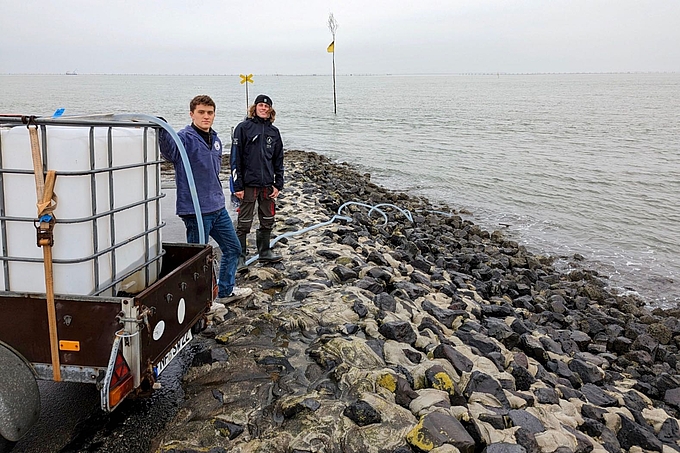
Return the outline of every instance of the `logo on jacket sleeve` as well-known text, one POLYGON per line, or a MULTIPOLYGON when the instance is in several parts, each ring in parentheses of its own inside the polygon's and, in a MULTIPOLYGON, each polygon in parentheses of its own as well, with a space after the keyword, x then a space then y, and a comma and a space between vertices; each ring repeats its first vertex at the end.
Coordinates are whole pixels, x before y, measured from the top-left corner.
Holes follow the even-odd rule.
POLYGON ((267 148, 269 148, 271 147, 273 142, 273 138, 271 136, 267 136, 266 140, 267 146, 267 148))

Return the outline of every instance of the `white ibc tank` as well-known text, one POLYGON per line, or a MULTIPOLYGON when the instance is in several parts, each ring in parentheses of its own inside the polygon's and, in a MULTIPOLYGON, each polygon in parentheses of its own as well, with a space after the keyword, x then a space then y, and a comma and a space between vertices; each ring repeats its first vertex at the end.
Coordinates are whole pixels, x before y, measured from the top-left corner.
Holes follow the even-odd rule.
MULTIPOLYGON (((140 291, 155 281, 160 271, 161 233, 159 158, 155 130, 143 127, 59 126, 46 125, 38 129, 45 170, 57 171, 55 190, 58 200, 55 216, 53 255, 54 293, 61 294, 113 296, 120 290, 134 293, 140 291)), ((29 134, 25 125, 0 129, 0 168, 2 172, 0 199, 4 213, 1 222, 0 247, 3 257, 0 275, 0 291, 45 293, 43 250, 36 245, 36 230, 32 221, 37 216, 35 183, 29 134)))

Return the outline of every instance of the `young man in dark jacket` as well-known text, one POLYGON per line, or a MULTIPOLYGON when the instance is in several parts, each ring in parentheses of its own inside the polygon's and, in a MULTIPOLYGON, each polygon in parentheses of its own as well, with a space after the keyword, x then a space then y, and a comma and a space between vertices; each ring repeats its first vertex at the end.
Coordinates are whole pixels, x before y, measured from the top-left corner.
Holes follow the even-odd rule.
POLYGON ((255 206, 257 202, 260 227, 256 232, 256 242, 260 262, 277 262, 283 258, 271 250, 270 245, 271 233, 275 219, 275 201, 284 185, 283 144, 279 131, 273 124, 276 115, 271 98, 261 94, 249 108, 248 117, 235 128, 232 141, 231 156, 231 165, 234 195, 241 200, 236 229, 241 248, 241 254, 239 260, 239 267, 244 266, 247 249, 246 238, 252 226, 255 206))
MULTIPOLYGON (((217 302, 227 303, 252 294, 251 288, 239 288, 234 286, 237 263, 241 248, 229 215, 225 208, 225 197, 219 176, 222 158, 222 144, 212 126, 215 115, 215 103, 208 95, 198 95, 190 103, 190 116, 193 122, 177 133, 184 146, 194 178, 206 239, 209 235, 217 242, 222 253, 220 265, 217 302)), ((160 151, 163 157, 174 164, 176 187, 176 212, 186 225, 187 243, 199 243, 199 230, 186 172, 178 147, 170 134, 162 129, 159 135, 160 151)))

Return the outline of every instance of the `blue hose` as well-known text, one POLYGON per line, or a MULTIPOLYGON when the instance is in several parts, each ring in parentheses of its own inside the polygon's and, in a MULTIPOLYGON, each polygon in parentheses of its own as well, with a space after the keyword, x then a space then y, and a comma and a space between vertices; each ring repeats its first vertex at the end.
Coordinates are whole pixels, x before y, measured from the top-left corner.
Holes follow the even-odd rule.
MULTIPOLYGON (((177 144, 183 164, 186 170, 187 179, 194 209, 198 225, 203 225, 203 222, 194 179, 193 175, 185 147, 174 129, 165 122, 154 116, 143 114, 116 114, 112 117, 117 120, 144 121, 148 121, 161 127, 171 135, 177 144)), ((198 228, 199 238, 199 244, 207 244, 204 228, 198 228)))

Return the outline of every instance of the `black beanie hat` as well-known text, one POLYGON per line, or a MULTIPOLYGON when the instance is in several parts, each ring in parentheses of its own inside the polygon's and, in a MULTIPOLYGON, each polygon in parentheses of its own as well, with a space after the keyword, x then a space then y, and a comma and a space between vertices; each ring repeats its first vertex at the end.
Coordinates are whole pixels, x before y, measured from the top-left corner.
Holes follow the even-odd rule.
POLYGON ((272 107, 272 102, 271 98, 266 95, 262 94, 261 94, 256 97, 254 104, 256 105, 260 103, 264 103, 272 107))

